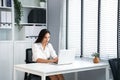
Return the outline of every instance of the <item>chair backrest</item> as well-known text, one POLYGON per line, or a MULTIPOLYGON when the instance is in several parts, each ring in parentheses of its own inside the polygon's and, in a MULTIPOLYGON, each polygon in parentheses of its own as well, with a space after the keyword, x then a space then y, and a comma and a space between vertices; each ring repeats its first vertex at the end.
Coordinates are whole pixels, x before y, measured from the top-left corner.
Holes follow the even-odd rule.
MULTIPOLYGON (((28 48, 27 50, 26 48, 26 58, 25 62, 28 64, 29 63, 34 63, 36 62, 32 61, 32 56, 33 52, 32 54, 32 48, 28 48)), ((28 74, 26 71, 25 73, 24 80, 41 80, 41 78, 42 77, 38 76, 32 74, 28 74)), ((50 78, 48 77, 46 77, 46 80, 50 80, 50 78)))
POLYGON ((27 50, 26 48, 26 58, 25 62, 28 63, 34 63, 32 60, 32 48, 28 48, 27 50))
POLYGON ((114 59, 110 59, 109 62, 113 76, 114 80, 120 80, 120 59, 116 59, 118 58, 114 59))

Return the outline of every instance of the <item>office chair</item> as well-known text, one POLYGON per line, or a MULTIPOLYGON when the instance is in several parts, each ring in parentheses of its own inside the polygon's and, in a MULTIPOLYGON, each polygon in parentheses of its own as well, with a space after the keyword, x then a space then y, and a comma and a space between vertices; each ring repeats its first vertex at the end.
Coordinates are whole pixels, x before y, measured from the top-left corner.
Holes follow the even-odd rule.
MULTIPOLYGON (((27 50, 26 48, 26 59, 25 60, 26 64, 32 63, 36 63, 33 61, 32 60, 32 48, 28 48, 27 50)), ((41 80, 41 77, 33 74, 28 74, 30 73, 25 72, 24 80, 41 80)), ((50 80, 50 78, 48 77, 46 77, 46 80, 50 80)))
POLYGON ((115 58, 117 59, 110 59, 109 62, 113 76, 113 79, 116 80, 120 80, 120 58, 115 58))

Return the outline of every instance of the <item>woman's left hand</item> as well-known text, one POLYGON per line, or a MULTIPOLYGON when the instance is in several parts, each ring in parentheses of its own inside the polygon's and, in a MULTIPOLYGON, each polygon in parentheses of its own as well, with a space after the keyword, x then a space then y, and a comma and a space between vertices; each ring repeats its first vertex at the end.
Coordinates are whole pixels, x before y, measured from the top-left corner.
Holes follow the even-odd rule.
POLYGON ((56 64, 58 61, 58 57, 57 57, 53 59, 56 64))

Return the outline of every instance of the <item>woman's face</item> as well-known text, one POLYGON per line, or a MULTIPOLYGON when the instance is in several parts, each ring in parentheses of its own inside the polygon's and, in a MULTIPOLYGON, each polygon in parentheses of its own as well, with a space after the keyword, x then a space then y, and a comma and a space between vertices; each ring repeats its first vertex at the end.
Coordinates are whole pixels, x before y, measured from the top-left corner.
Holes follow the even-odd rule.
POLYGON ((48 33, 46 33, 42 41, 42 43, 47 44, 48 44, 48 43, 50 39, 50 34, 48 33))

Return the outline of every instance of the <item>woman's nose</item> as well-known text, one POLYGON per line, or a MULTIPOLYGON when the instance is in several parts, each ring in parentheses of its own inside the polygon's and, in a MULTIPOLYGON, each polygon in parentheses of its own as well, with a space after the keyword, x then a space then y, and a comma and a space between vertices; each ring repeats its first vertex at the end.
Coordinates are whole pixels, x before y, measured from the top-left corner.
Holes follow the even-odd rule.
POLYGON ((46 40, 49 41, 49 39, 46 40))

